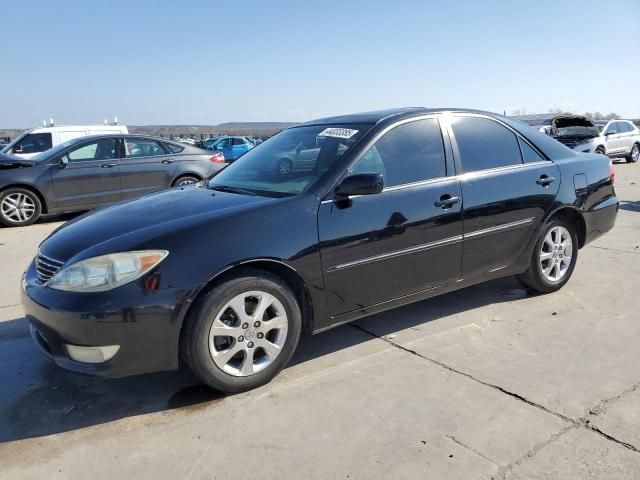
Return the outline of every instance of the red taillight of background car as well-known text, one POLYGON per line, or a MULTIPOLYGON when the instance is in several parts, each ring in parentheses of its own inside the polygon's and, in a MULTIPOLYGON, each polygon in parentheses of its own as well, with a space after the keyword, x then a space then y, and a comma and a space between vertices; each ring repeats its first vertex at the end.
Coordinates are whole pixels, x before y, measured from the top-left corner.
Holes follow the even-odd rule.
POLYGON ((609 173, 612 184, 614 183, 615 179, 615 172, 613 164, 611 160, 610 159, 609 166, 609 173))
POLYGON ((221 152, 215 154, 208 160, 213 163, 225 163, 225 158, 223 153, 221 152))

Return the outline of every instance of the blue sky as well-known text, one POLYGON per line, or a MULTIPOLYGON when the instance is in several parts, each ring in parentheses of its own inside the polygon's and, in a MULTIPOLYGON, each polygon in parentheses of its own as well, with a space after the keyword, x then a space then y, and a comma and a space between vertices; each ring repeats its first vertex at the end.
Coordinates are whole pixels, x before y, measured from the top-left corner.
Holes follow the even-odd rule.
POLYGON ((0 128, 34 126, 51 116, 59 123, 94 123, 115 115, 126 124, 212 124, 228 121, 297 121, 327 115, 397 106, 457 106, 509 112, 519 108, 535 114, 555 107, 580 113, 587 111, 615 112, 628 117, 640 117, 640 43, 638 39, 640 0, 602 1, 402 1, 297 0, 293 1, 119 1, 6 1, 2 2, 3 31, 0 46, 0 128))

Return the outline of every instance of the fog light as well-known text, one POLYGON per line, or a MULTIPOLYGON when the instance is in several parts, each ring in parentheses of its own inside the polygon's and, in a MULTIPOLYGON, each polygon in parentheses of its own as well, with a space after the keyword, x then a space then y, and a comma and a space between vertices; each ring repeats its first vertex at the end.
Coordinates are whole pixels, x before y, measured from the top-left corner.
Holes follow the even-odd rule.
POLYGON ((96 364, 99 363, 103 363, 111 359, 119 351, 120 345, 104 346, 97 347, 97 346, 88 347, 66 344, 65 347, 68 354, 71 359, 79 362, 96 364))

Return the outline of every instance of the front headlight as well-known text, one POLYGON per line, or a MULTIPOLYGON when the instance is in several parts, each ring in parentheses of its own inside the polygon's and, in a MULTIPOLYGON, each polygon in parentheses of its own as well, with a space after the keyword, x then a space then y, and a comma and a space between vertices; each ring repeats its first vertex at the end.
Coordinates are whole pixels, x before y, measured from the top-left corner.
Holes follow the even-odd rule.
POLYGON ((91 258, 77 262, 60 270, 47 282, 46 286, 58 290, 78 292, 97 292, 110 290, 137 279, 157 265, 169 254, 165 250, 151 250, 149 251, 136 251, 110 254, 91 258))

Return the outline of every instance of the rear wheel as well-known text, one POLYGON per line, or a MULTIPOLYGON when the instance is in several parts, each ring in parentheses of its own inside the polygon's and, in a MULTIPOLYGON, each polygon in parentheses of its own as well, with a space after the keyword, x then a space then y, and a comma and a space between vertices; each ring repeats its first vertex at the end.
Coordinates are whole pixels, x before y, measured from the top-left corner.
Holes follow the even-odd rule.
POLYGON ((626 158, 627 162, 630 163, 636 163, 640 158, 640 144, 637 143, 633 145, 633 146, 630 153, 626 158))
POLYGON ((245 391, 268 383, 288 362, 296 349, 301 331, 301 312, 295 296, 284 282, 270 273, 256 270, 246 270, 218 285, 199 299, 186 321, 181 337, 181 350, 184 359, 195 374, 206 384, 217 390, 230 393, 245 391))
POLYGON ((40 216, 42 208, 40 200, 36 194, 29 190, 22 188, 10 188, 0 193, 0 223, 6 226, 26 226, 32 224, 37 221, 40 216))
POLYGON ((526 287, 534 292, 547 293, 559 290, 570 278, 575 267, 578 251, 578 241, 574 226, 562 217, 558 217, 548 222, 536 244, 527 271, 517 276, 518 280, 526 287))
POLYGON ((200 179, 194 176, 190 175, 180 177, 174 181, 173 186, 180 186, 191 185, 196 183, 201 180, 200 179))

